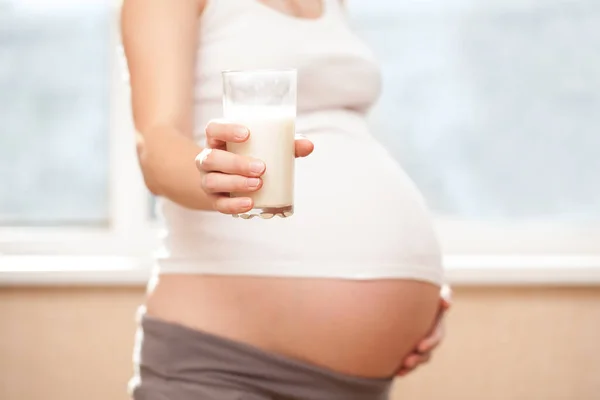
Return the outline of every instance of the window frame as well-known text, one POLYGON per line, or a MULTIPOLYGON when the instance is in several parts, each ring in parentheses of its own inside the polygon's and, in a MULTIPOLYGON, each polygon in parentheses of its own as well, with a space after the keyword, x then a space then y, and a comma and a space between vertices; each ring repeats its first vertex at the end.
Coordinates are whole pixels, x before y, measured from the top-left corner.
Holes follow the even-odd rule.
MULTIPOLYGON (((148 192, 144 185, 136 158, 134 132, 130 109, 129 94, 119 35, 117 4, 110 28, 110 80, 111 92, 109 140, 109 224, 105 227, 0 227, 0 285, 41 285, 68 284, 99 285, 145 284, 151 273, 152 253, 158 246, 158 226, 150 217, 148 192)), ((449 283, 459 285, 524 285, 534 284, 557 285, 600 285, 600 223, 583 226, 555 223, 532 223, 516 224, 479 221, 469 222, 460 219, 434 218, 445 255, 444 259, 449 283)))
POLYGON ((111 7, 114 11, 109 23, 109 85, 110 94, 108 134, 109 138, 108 167, 108 199, 109 203, 108 224, 104 226, 46 226, 42 227, 20 226, 0 226, 0 254, 4 254, 117 255, 140 256, 155 242, 153 229, 157 225, 150 219, 149 196, 140 173, 135 153, 135 131, 130 111, 130 99, 127 81, 127 73, 124 63, 120 41, 117 5, 111 7))

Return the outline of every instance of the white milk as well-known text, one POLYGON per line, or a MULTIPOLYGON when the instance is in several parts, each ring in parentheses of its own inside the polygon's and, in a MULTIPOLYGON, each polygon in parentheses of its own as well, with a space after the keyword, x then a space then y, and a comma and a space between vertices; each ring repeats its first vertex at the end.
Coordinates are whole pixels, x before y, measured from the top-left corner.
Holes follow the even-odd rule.
POLYGON ((243 143, 227 143, 227 150, 236 154, 252 157, 263 161, 266 165, 266 171, 262 177, 263 185, 258 191, 251 193, 233 193, 234 197, 243 196, 252 198, 254 202, 254 208, 279 208, 293 205, 294 195, 295 134, 295 110, 278 106, 245 107, 235 106, 228 106, 225 117, 230 121, 244 125, 250 130, 249 139, 243 143))

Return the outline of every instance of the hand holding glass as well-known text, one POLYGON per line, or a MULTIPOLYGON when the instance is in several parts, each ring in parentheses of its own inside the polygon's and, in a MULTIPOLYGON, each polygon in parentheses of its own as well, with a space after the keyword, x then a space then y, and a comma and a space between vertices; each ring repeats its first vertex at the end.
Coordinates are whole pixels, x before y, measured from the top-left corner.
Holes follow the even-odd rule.
POLYGON ((254 192, 233 192, 230 197, 250 197, 254 203, 253 208, 247 212, 233 215, 247 219, 257 216, 268 220, 274 216, 289 217, 294 211, 295 124, 296 110, 296 70, 260 70, 258 71, 229 71, 223 73, 223 106, 225 120, 245 126, 250 130, 249 138, 243 142, 227 142, 227 150, 232 153, 261 160, 265 163, 266 169, 262 177, 262 187, 254 192))

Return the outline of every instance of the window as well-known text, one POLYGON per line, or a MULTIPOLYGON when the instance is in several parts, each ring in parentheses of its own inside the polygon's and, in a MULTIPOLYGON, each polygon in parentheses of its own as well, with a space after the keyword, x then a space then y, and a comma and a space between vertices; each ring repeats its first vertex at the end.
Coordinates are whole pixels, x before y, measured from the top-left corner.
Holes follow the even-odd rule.
MULTIPOLYGON (((600 112, 600 11, 594 0, 532 1, 495 0, 471 4, 458 0, 436 0, 425 2, 375 0, 371 1, 347 0, 352 24, 381 59, 384 83, 383 96, 370 117, 374 132, 409 172, 432 208, 448 258, 459 255, 572 254, 597 256, 584 262, 583 267, 599 267, 600 240, 600 156, 600 112)), ((148 255, 155 244, 152 205, 137 166, 127 88, 118 42, 115 2, 106 0, 0 0, 0 253, 7 255, 96 255, 136 258, 148 255)), ((128 263, 116 263, 113 271, 126 271, 128 263)), ((477 260, 468 264, 473 268, 483 265, 477 260)), ((57 268, 64 268, 66 258, 61 258, 57 268)), ((86 267, 74 261, 73 270, 86 267)), ((543 266, 549 258, 539 257, 543 266)))
MULTIPOLYGON (((600 248, 598 232, 600 225, 600 158, 598 154, 600 147, 600 60, 597 49, 600 45, 600 11, 594 0, 578 0, 567 2, 538 0, 527 2, 499 0, 472 4, 457 0, 439 0, 424 2, 379 0, 367 2, 354 1, 349 2, 351 19, 358 32, 372 47, 382 63, 384 88, 381 101, 372 114, 373 130, 403 165, 422 191, 442 225, 452 229, 445 236, 447 243, 455 243, 456 232, 470 226, 472 232, 503 232, 501 236, 488 235, 505 243, 511 242, 505 235, 514 230, 522 243, 517 246, 525 250, 528 246, 539 251, 570 249, 573 243, 566 244, 567 237, 578 238, 581 246, 594 235, 588 251, 600 248), (552 232, 555 239, 562 238, 559 248, 536 242, 536 233, 546 237, 552 232)), ((468 235, 468 240, 477 243, 481 235, 468 235)))
POLYGON ((110 67, 109 62, 109 19, 106 5, 92 3, 84 7, 68 7, 57 9, 43 2, 36 3, 5 1, 0 9, 0 117, 2 133, 0 140, 0 179, 3 187, 0 198, 0 222, 5 225, 99 225, 108 223, 109 214, 108 191, 108 143, 110 67))
POLYGON ((134 249, 144 252, 142 243, 151 239, 147 194, 140 178, 135 159, 134 138, 123 64, 119 52, 115 2, 103 0, 47 0, 0 0, 0 253, 129 254, 134 249))

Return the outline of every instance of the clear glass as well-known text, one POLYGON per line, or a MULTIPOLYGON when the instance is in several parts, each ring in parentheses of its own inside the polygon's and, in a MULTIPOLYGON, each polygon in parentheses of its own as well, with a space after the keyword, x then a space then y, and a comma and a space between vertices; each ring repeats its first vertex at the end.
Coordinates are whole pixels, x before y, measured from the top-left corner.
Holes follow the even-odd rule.
POLYGON ((108 225, 109 213, 108 175, 110 60, 110 6, 105 2, 69 2, 49 0, 41 2, 0 1, 0 225, 42 226, 69 225, 108 225))
POLYGON ((296 116, 297 76, 296 70, 280 70, 223 71, 223 101, 224 117, 229 120, 247 126, 251 133, 249 139, 243 143, 228 143, 227 148, 230 152, 262 160, 266 165, 266 171, 262 177, 263 185, 258 191, 251 193, 232 193, 231 197, 251 197, 254 202, 254 208, 246 213, 233 216, 248 219, 257 216, 266 220, 276 216, 285 218, 294 214, 295 121, 296 116))

